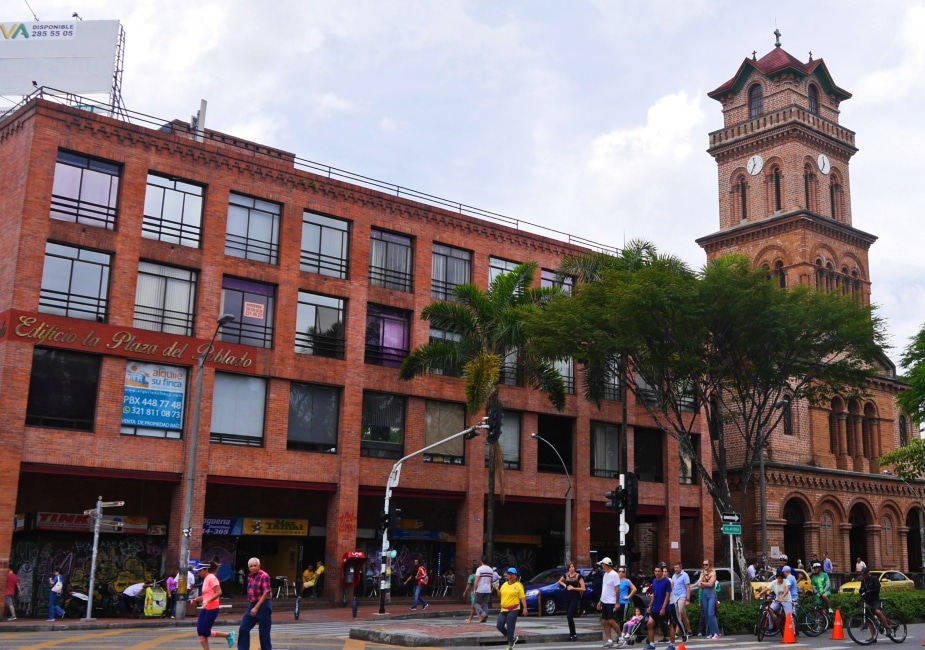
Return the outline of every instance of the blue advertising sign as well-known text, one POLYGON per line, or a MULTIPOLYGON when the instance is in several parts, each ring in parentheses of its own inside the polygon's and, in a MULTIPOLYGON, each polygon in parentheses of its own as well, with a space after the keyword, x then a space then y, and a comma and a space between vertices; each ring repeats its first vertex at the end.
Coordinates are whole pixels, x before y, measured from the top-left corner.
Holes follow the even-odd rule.
POLYGON ((180 431, 183 427, 183 410, 186 388, 187 370, 181 367, 128 361, 126 367, 125 386, 124 391, 122 425, 149 428, 180 431))

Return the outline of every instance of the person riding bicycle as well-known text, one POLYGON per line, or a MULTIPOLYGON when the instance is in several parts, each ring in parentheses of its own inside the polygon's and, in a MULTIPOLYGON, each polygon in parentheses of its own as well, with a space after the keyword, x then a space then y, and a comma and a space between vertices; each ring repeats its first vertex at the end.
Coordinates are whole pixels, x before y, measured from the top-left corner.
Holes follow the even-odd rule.
POLYGON ((890 626, 883 611, 880 596, 880 584, 879 579, 875 576, 871 575, 868 568, 864 566, 861 571, 861 583, 859 592, 864 602, 874 611, 884 628, 889 628, 890 626))
POLYGON ((822 570, 822 564, 819 562, 813 562, 812 567, 811 582, 818 601, 822 602, 830 614, 833 612, 829 599, 831 595, 831 586, 828 574, 822 570))
POLYGON ((771 609, 776 613, 783 608, 783 615, 792 614, 792 603, 789 583, 785 579, 784 571, 780 570, 776 574, 775 579, 769 583, 757 594, 757 598, 761 598, 766 594, 771 592, 774 596, 774 601, 771 605, 771 609))

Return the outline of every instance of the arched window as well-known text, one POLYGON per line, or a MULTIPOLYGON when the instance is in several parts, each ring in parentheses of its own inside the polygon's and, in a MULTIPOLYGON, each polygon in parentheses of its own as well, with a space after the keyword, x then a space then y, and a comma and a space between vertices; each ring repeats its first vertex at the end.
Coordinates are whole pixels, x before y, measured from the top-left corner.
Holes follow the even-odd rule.
POLYGON ((750 88, 748 93, 749 107, 749 112, 750 118, 755 118, 761 116, 763 113, 763 91, 760 84, 755 84, 750 88))
POLYGON ((816 178, 810 165, 806 165, 804 168, 804 192, 805 208, 812 212, 815 208, 814 193, 813 189, 816 178))
POLYGON ((744 222, 747 218, 748 213, 747 206, 747 183, 745 177, 741 176, 738 181, 737 188, 739 196, 739 204, 740 220, 744 222))
POLYGON ((836 177, 832 177, 830 184, 830 197, 831 217, 835 220, 842 220, 841 198, 842 188, 836 177))
POLYGON ((814 114, 819 115, 819 98, 818 91, 815 85, 810 85, 809 88, 808 98, 809 100, 809 111, 814 114))
POLYGON ((828 553, 834 540, 833 536, 834 530, 833 518, 829 512, 824 512, 820 519, 820 529, 822 540, 823 549, 827 549, 823 552, 828 553))
POLYGON ((777 277, 779 284, 781 288, 786 288, 786 273, 783 267, 783 263, 781 260, 775 261, 773 275, 777 277))
POLYGON ((775 166, 772 171, 769 180, 772 186, 772 199, 775 212, 782 210, 782 175, 779 167, 775 166))
POLYGON ((788 399, 783 409, 782 417, 783 431, 784 435, 793 435, 792 407, 792 403, 790 399, 788 399))

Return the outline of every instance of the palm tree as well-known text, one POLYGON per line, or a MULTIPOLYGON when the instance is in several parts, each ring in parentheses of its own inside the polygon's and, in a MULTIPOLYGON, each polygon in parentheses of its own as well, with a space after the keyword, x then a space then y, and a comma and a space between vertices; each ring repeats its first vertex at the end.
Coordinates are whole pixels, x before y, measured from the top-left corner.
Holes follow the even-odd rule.
MULTIPOLYGON (((519 265, 509 272, 498 275, 485 292, 471 283, 454 287, 452 302, 433 302, 422 310, 422 319, 430 322, 432 327, 459 338, 452 341, 432 341, 415 348, 403 362, 398 376, 405 381, 429 372, 461 368, 468 413, 476 413, 487 407, 502 407, 498 388, 507 365, 514 359, 522 384, 546 393, 554 407, 560 411, 565 407, 566 393, 562 378, 551 360, 532 354, 522 326, 525 316, 535 312, 548 300, 561 292, 556 288, 532 288, 538 265, 532 262, 519 265)), ((504 494, 503 456, 498 442, 489 443, 489 479, 485 521, 486 531, 486 554, 491 558, 493 551, 494 505, 495 483, 498 478, 502 502, 504 494)))

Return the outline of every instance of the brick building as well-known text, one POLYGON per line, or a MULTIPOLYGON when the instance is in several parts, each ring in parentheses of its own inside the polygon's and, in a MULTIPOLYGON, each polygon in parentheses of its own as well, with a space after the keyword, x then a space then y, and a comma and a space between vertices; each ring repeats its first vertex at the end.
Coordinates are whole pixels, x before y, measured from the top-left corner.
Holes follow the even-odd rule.
MULTIPOLYGON (((746 58, 732 78, 708 95, 722 104, 724 127, 710 134, 710 152, 718 166, 719 230, 698 240, 710 259, 731 252, 744 253, 777 277, 783 287, 801 284, 853 294, 868 304, 872 284, 867 251, 877 238, 852 226, 849 161, 856 152, 854 133, 839 123, 839 105, 852 95, 835 84, 823 59, 800 62, 778 44, 764 58, 746 58)), ((870 383, 868 398, 846 401, 835 395, 824 408, 812 408, 804 403, 793 403, 772 435, 766 455, 766 503, 760 502, 757 484, 749 487, 750 505, 745 515, 747 553, 761 555, 761 519, 766 517, 770 555, 785 551, 793 561, 829 552, 837 571, 853 571, 855 559, 862 556, 870 567, 920 571, 922 567, 922 490, 881 471, 876 458, 908 441, 910 424, 896 411, 895 396, 901 388, 894 365, 884 355, 878 377, 870 383)))
MULTIPOLYGON (((410 348, 441 334, 419 318, 422 308, 464 281, 487 287, 491 276, 530 260, 544 269, 538 283, 551 282, 561 257, 582 249, 566 240, 518 229, 518 222, 480 218, 462 207, 295 158, 293 154, 211 131, 194 135, 186 122, 159 122, 137 115, 122 121, 36 96, 0 120, 0 387, 0 521, 16 523, 0 526, 0 563, 18 568, 30 601, 23 613, 43 614, 48 592, 43 579, 57 566, 79 587, 87 582, 90 536, 85 510, 103 500, 125 500, 125 506, 105 513, 123 517, 123 531, 102 533, 99 581, 120 590, 143 575, 172 571, 179 559, 186 461, 195 406, 196 359, 216 343, 204 366, 192 511, 191 558, 221 558, 221 580, 230 580, 250 555, 260 556, 268 572, 294 583, 305 564, 327 562, 326 597, 339 598, 340 558, 357 549, 377 558, 377 529, 387 475, 396 459, 463 429, 482 415, 464 412, 461 380, 446 373, 403 383, 396 369, 410 348), (219 327, 223 313, 236 318, 219 327)), ((511 382, 503 390, 507 500, 496 508, 495 562, 532 572, 558 563, 563 549, 564 495, 569 486, 576 501, 571 525, 573 556, 586 565, 592 552, 617 553, 617 519, 603 504, 620 471, 631 467, 641 479, 638 523, 629 534, 643 567, 658 559, 692 564, 712 554, 713 513, 701 484, 679 468, 677 443, 652 428, 641 407, 627 403, 630 434, 625 436, 619 386, 599 410, 571 392, 565 412, 554 412, 545 396, 511 382), (533 431, 552 443, 564 459, 568 478, 554 452, 530 439, 533 431)), ((398 571, 420 552, 432 568, 465 570, 482 552, 487 473, 483 440, 457 442, 406 462, 392 500, 402 511, 398 571)), ((573 386, 573 368, 561 366, 573 386)))

